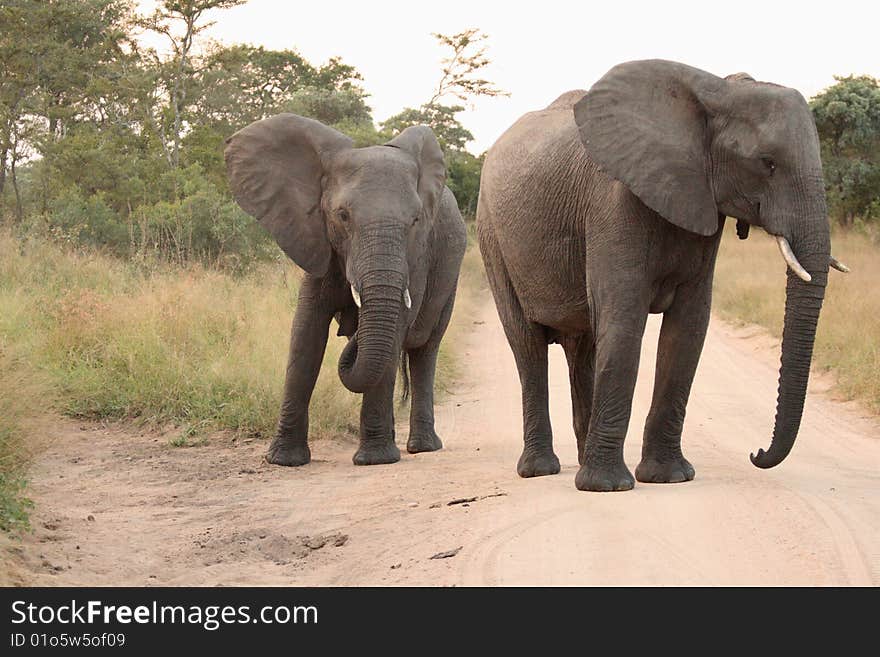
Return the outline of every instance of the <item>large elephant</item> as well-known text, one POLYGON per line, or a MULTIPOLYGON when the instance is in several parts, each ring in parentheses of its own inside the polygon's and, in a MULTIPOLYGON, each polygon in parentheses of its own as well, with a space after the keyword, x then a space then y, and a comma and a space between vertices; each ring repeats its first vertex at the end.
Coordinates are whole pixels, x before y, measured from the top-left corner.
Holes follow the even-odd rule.
POLYGON ((308 407, 326 346, 331 318, 337 318, 340 334, 350 338, 339 359, 338 374, 347 389, 363 395, 360 423, 360 444, 352 460, 358 465, 398 462, 401 453, 395 443, 393 405, 396 374, 401 350, 409 362, 412 398, 407 449, 412 453, 441 449, 442 444, 434 429, 433 386, 438 347, 449 321, 466 240, 465 227, 452 192, 445 185, 446 171, 442 152, 432 131, 424 126, 409 127, 385 145, 354 149, 352 140, 322 123, 292 114, 282 114, 250 124, 228 139, 225 154, 231 188, 238 203, 270 232, 286 254, 305 271, 292 328, 282 407, 276 433, 267 456, 268 462, 295 467, 309 462, 308 407))
POLYGON ((725 217, 736 217, 741 238, 752 224, 775 236, 789 266, 776 421, 771 447, 752 456, 753 464, 766 469, 780 463, 792 449, 801 419, 816 329, 831 260, 830 242, 818 138, 809 107, 799 92, 738 74, 725 79, 679 63, 652 59, 616 65, 588 91, 567 92, 545 109, 525 115, 501 136, 486 155, 477 215, 479 241, 497 308, 517 364, 522 388, 524 447, 517 469, 523 478, 558 473, 548 412, 547 345, 558 341, 567 355, 580 464, 575 486, 590 491, 629 490, 635 482, 623 459, 623 444, 630 417, 642 338, 648 313, 663 313, 652 404, 645 428, 641 461, 634 474, 640 482, 679 482, 693 479, 694 469, 681 452, 681 436, 687 401, 709 321, 713 269, 725 217))

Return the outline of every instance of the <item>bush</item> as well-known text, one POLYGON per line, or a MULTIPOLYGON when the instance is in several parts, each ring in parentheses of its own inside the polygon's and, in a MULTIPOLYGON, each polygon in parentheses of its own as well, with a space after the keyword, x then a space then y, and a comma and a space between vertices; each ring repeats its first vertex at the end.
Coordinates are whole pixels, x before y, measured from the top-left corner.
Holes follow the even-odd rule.
POLYGON ((65 242, 96 247, 102 247, 119 256, 127 255, 129 244, 128 231, 117 215, 104 201, 103 194, 98 193, 84 199, 76 188, 71 187, 63 191, 50 202, 50 211, 48 217, 48 226, 55 237, 65 242))
POLYGON ((261 260, 268 260, 281 252, 265 231, 230 198, 206 178, 197 164, 188 168, 167 174, 165 184, 178 188, 178 200, 159 202, 137 208, 133 213, 131 236, 133 253, 140 256, 154 255, 181 265, 193 262, 240 271, 261 260))

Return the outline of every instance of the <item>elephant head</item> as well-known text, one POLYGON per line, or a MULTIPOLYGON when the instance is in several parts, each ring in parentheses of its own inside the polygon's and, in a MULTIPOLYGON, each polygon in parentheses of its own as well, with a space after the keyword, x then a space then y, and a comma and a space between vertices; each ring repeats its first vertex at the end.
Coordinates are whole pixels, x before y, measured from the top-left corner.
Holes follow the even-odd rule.
POLYGON ((225 154, 231 189, 237 202, 269 231, 286 254, 308 273, 318 278, 326 275, 335 256, 350 286, 352 300, 360 308, 357 329, 339 359, 339 375, 346 388, 359 393, 376 384, 395 364, 407 327, 417 311, 423 291, 417 291, 415 308, 409 286, 413 268, 425 267, 428 238, 445 181, 443 154, 431 130, 423 126, 409 127, 383 146, 354 148, 351 139, 319 122, 292 114, 282 114, 252 123, 228 139, 225 154))
POLYGON ((574 115, 586 151, 605 173, 623 183, 648 207, 679 228, 707 237, 719 231, 719 217, 729 216, 738 219, 738 233, 744 238, 749 225, 759 226, 775 237, 788 265, 787 289, 776 417, 771 446, 750 458, 761 469, 776 466, 787 456, 794 444, 801 420, 817 324, 832 259, 818 137, 808 104, 800 93, 792 89, 756 81, 742 73, 724 79, 695 68, 661 59, 623 63, 610 70, 575 106, 574 115))

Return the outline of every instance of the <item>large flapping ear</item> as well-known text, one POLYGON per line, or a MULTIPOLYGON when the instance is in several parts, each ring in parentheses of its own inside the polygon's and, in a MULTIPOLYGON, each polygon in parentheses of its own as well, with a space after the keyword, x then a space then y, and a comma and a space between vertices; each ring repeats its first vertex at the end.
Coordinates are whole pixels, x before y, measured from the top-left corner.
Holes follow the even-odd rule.
POLYGON ((718 212, 714 197, 709 160, 708 107, 723 89, 724 80, 699 69, 664 60, 647 60, 624 63, 613 68, 595 84, 575 106, 574 114, 581 138, 590 157, 610 176, 621 181, 646 205, 677 226, 704 236, 715 234, 718 229, 718 212))
POLYGON ((433 217, 444 188, 446 176, 446 169, 442 151, 432 130, 426 126, 411 126, 402 131, 399 135, 385 145, 398 148, 409 153, 417 161, 419 169, 418 192, 425 212, 428 217, 433 217))
POLYGON ((331 252, 321 207, 323 160, 334 152, 352 146, 352 140, 335 130, 317 121, 292 114, 281 114, 253 123, 234 134, 227 141, 225 156, 231 189, 236 200, 244 210, 259 220, 260 224, 270 232, 284 252, 308 273, 318 276, 325 274, 329 264, 331 252))

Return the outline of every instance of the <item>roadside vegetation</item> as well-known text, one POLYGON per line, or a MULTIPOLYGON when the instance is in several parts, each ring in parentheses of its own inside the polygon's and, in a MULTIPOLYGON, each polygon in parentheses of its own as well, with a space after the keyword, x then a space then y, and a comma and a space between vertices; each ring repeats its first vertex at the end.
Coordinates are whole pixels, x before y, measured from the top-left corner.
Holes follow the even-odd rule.
MULTIPOLYGON (((301 274, 285 259, 259 265, 246 274, 236 275, 195 265, 183 269, 163 262, 133 263, 94 253, 69 251, 44 241, 21 241, 5 236, 0 239, 0 337, 14 345, 26 365, 47 374, 57 392, 58 410, 69 416, 92 419, 129 419, 144 423, 179 425, 187 436, 208 429, 225 429, 262 435, 272 431, 277 415, 286 359, 287 340, 301 274)), ((319 432, 335 430, 351 422, 351 403, 332 381, 333 366, 319 378, 313 423, 319 432)), ((333 360, 340 351, 338 340, 331 340, 326 359, 333 360)))
POLYGON ((46 407, 52 407, 53 393, 51 385, 39 371, 33 367, 4 339, 0 338, 0 529, 4 532, 16 532, 28 527, 28 512, 31 505, 25 494, 26 471, 29 460, 41 438, 40 433, 45 423, 46 407))

